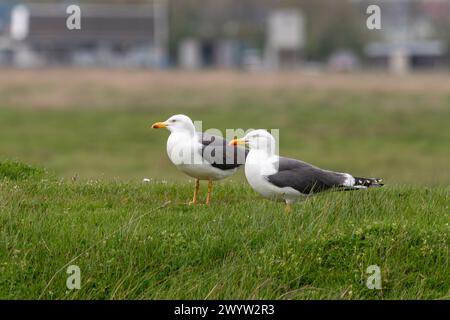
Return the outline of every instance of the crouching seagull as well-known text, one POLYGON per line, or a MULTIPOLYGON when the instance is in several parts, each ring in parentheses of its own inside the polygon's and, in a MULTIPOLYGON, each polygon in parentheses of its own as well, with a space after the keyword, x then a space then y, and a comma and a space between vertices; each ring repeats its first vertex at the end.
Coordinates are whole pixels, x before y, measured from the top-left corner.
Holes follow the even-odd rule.
POLYGON ((200 132, 196 132, 195 127, 191 119, 185 115, 179 114, 172 116, 164 122, 157 122, 152 125, 153 129, 166 128, 171 132, 167 141, 167 151, 169 158, 176 166, 180 170, 191 177, 195 178, 195 185, 193 199, 189 204, 197 204, 197 200, 199 188, 199 180, 208 180, 208 191, 206 201, 206 205, 210 204, 213 185, 213 181, 224 179, 234 174, 240 166, 244 164, 247 151, 241 147, 230 145, 228 141, 219 136, 200 132))
POLYGON ((277 199, 283 199, 286 203, 286 211, 291 211, 291 204, 297 200, 301 200, 310 195, 330 189, 344 190, 359 189, 363 189, 382 186, 382 179, 368 178, 358 178, 346 173, 342 173, 324 170, 302 161, 279 156, 275 154, 275 149, 276 143, 274 138, 270 133, 265 130, 253 130, 240 139, 234 139, 229 143, 232 145, 247 144, 250 150, 246 159, 245 168, 245 174, 248 182, 256 192, 260 193, 263 197, 277 199))

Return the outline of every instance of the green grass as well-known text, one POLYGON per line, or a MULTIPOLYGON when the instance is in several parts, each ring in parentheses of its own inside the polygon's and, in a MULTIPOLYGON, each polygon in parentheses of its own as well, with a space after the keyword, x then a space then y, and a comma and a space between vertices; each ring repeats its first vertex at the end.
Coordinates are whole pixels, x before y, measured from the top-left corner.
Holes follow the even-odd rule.
POLYGON ((322 298, 355 299, 450 299, 449 229, 450 142, 450 104, 447 75, 428 75, 397 78, 359 74, 307 76, 299 74, 202 74, 43 70, 18 72, 6 71, 0 74, 0 254, 0 298, 90 299, 223 298, 256 298, 303 299, 322 298), (298 158, 328 169, 364 176, 385 178, 386 187, 367 191, 325 193, 296 206, 293 214, 285 214, 282 204, 263 200, 246 184, 242 170, 234 177, 216 185, 212 206, 188 206, 193 184, 169 162, 165 148, 168 131, 150 129, 150 124, 176 113, 184 113, 196 120, 203 120, 203 129, 250 128, 280 129, 280 151, 282 155, 298 158), (65 285, 67 264, 77 264, 82 270, 82 290, 68 292, 65 285), (381 269, 383 290, 368 290, 366 268, 377 264, 381 269), (143 184, 142 178, 152 178, 151 183, 143 184))
MULTIPOLYGON (((16 163, 18 172, 23 170, 22 179, 0 179, 0 299, 34 298, 59 299, 313 299, 321 298, 356 299, 441 299, 450 297, 449 228, 448 188, 390 187, 365 191, 325 193, 296 206, 292 214, 286 214, 281 203, 262 200, 245 184, 228 182, 217 184, 212 206, 187 206, 193 185, 156 182, 145 184, 97 181, 75 182, 50 176, 27 176, 28 167, 16 163), (366 286, 366 267, 377 264, 381 269, 383 290, 369 290, 366 286), (77 264, 81 270, 81 290, 66 290, 67 264, 77 264)), ((0 173, 11 171, 12 164, 1 164, 0 173)))
POLYGON ((17 161, 5 161, 0 163, 0 179, 6 178, 10 180, 23 180, 29 178, 35 178, 41 176, 45 173, 45 170, 33 167, 17 161))

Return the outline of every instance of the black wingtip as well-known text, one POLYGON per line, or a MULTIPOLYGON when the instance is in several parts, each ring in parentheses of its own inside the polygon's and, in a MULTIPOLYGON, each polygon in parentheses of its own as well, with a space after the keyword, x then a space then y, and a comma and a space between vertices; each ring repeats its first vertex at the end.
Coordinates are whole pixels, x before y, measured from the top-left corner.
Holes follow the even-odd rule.
POLYGON ((382 183, 383 179, 381 178, 359 178, 355 177, 355 186, 363 186, 368 188, 371 187, 380 187, 384 185, 384 183, 382 183))

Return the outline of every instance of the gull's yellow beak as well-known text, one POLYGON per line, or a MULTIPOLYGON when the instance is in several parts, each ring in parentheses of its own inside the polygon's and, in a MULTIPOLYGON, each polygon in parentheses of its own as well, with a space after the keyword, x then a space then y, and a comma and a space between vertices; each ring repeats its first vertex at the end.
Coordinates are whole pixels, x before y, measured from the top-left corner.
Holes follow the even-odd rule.
POLYGON ((229 145, 241 145, 246 143, 246 140, 242 138, 240 139, 234 139, 229 142, 229 145))
POLYGON ((167 126, 165 122, 157 122, 153 124, 152 127, 152 128, 157 129, 162 128, 166 128, 167 126))

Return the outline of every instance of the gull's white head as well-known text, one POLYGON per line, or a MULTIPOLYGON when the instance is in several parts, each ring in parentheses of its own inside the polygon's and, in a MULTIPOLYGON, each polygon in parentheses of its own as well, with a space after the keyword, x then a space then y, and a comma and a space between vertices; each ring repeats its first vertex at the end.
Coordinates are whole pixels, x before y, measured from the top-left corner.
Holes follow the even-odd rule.
POLYGON ((191 134, 195 133, 195 127, 191 119, 187 116, 182 114, 177 114, 179 115, 174 115, 170 117, 170 118, 163 122, 157 122, 152 125, 152 128, 157 129, 162 128, 166 128, 172 132, 184 132, 191 133, 191 134))
POLYGON ((265 151, 269 154, 275 154, 276 143, 275 139, 268 131, 261 129, 258 130, 253 130, 247 133, 243 138, 239 139, 234 139, 229 143, 232 145, 247 144, 250 150, 258 150, 265 151))

